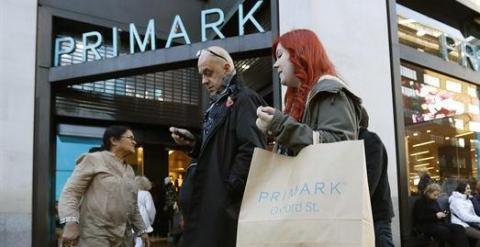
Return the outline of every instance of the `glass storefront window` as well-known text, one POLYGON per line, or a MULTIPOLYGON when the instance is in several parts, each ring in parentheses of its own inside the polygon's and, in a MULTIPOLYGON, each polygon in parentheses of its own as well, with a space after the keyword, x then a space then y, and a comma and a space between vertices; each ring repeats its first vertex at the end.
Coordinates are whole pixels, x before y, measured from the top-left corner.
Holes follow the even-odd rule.
POLYGON ((409 189, 409 195, 418 194, 418 184, 423 174, 429 174, 433 180, 444 186, 444 192, 449 192, 454 189, 457 180, 472 182, 478 180, 478 168, 480 164, 477 157, 480 150, 480 103, 478 93, 479 89, 476 85, 413 65, 402 62, 401 69, 401 77, 404 108, 406 159, 409 189), (451 182, 451 187, 447 185, 451 182))

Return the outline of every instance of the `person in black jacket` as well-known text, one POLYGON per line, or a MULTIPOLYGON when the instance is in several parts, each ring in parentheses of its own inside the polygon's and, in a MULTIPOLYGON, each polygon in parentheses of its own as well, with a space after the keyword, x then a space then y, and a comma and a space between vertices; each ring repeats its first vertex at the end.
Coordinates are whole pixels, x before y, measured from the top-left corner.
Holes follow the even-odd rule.
POLYGON ((359 140, 364 140, 365 153, 367 168, 367 173, 374 224, 376 243, 376 247, 389 247, 394 246, 392 239, 391 224, 391 219, 394 215, 390 193, 387 170, 388 166, 388 159, 386 150, 383 143, 377 134, 368 130, 369 121, 369 117, 364 107, 362 109, 360 123, 359 140))
POLYGON ((241 202, 247 179, 254 148, 259 147, 264 148, 266 144, 266 138, 256 126, 256 109, 262 105, 266 105, 264 101, 258 94, 242 85, 237 77, 231 56, 222 47, 211 47, 198 51, 198 70, 201 76, 203 86, 210 92, 210 105, 204 116, 202 134, 196 137, 190 131, 181 128, 171 127, 172 137, 177 144, 191 146, 190 156, 197 162, 195 170, 190 173, 182 187, 188 186, 191 188, 183 188, 180 193, 188 193, 180 196, 184 217, 183 247, 232 247, 236 245, 236 238, 238 218, 241 202))
POLYGON ((447 243, 453 247, 468 247, 469 244, 464 227, 458 224, 446 223, 446 219, 448 212, 441 209, 437 201, 437 199, 440 193, 441 189, 439 185, 435 183, 430 183, 425 189, 424 193, 415 203, 413 211, 414 217, 414 225, 425 234, 434 238, 443 243, 447 243))
POLYGON ((472 199, 471 197, 472 204, 473 204, 476 215, 480 216, 480 181, 477 181, 475 188, 476 192, 474 193, 472 199))

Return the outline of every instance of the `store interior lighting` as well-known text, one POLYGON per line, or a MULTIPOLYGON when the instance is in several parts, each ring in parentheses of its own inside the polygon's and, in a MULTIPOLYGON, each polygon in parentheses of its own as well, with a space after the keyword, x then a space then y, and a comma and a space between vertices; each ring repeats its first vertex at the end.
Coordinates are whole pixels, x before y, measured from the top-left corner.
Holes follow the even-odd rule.
POLYGON ((432 156, 429 157, 420 159, 417 159, 417 162, 422 161, 431 160, 436 158, 432 156))
POLYGON ((419 29, 416 33, 416 36, 421 37, 425 35, 426 33, 427 32, 423 29, 419 29))
POLYGON ((430 141, 424 142, 413 145, 411 146, 413 147, 417 147, 426 145, 431 144, 436 142, 433 140, 430 141))
POLYGON ((410 154, 410 156, 413 156, 425 154, 429 153, 431 151, 426 150, 428 151, 422 151, 410 154))

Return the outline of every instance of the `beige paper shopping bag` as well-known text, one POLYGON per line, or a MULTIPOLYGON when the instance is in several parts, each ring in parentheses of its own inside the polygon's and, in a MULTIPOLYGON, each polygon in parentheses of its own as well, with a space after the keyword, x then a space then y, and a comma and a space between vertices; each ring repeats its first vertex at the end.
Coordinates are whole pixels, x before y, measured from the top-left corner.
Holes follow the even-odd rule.
POLYGON ((240 213, 237 237, 237 247, 295 247, 299 246, 306 247, 316 246, 329 247, 374 247, 374 233, 366 171, 363 141, 347 141, 336 143, 311 145, 306 147, 295 157, 284 156, 261 149, 255 149, 240 213))

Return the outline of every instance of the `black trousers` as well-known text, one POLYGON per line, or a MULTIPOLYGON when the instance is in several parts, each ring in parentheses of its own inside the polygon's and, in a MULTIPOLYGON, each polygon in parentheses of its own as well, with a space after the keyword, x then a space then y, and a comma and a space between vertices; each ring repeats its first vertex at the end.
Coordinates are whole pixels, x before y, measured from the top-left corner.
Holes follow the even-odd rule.
POLYGON ((443 243, 447 243, 453 247, 468 247, 469 243, 464 227, 460 225, 456 224, 452 224, 430 224, 421 226, 420 229, 422 232, 429 236, 431 236, 438 241, 443 243))

